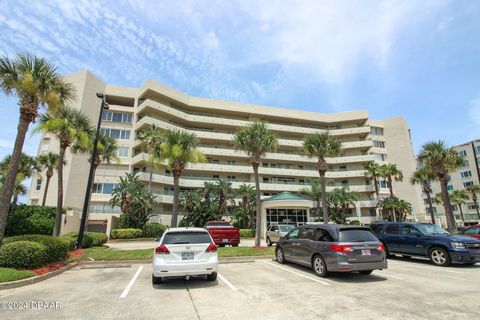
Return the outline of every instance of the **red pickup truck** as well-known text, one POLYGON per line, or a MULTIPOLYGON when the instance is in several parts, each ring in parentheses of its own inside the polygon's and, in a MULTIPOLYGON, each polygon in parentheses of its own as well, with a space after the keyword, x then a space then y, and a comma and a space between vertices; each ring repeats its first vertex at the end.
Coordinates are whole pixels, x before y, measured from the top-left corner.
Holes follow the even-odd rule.
POLYGON ((235 228, 225 221, 210 221, 205 224, 204 228, 209 232, 214 241, 216 245, 222 247, 226 245, 231 245, 236 248, 240 242, 240 232, 239 228, 235 228))

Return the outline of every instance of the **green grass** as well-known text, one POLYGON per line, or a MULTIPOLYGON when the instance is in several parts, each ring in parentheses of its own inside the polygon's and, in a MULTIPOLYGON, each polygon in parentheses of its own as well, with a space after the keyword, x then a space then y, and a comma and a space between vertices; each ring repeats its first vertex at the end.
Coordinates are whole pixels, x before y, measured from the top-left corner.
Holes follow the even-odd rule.
MULTIPOLYGON (((153 250, 151 249, 122 250, 116 250, 105 247, 95 247, 86 249, 85 256, 93 259, 97 261, 131 260, 147 260, 152 258, 153 250)), ((226 247, 222 248, 218 248, 219 257, 228 257, 249 256, 270 255, 274 255, 274 247, 261 248, 247 247, 226 247)))
POLYGON ((154 238, 133 238, 131 239, 112 239, 108 241, 111 242, 126 242, 143 241, 153 241, 156 239, 154 238))
POLYGON ((19 280, 35 276, 35 273, 30 271, 20 271, 15 269, 9 268, 0 268, 0 283, 19 280))

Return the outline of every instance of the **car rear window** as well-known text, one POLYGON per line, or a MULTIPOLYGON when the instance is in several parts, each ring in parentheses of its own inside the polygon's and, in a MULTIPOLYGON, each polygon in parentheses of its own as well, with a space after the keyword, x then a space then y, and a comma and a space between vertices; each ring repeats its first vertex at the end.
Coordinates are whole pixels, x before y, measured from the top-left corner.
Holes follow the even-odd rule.
POLYGON ((293 226, 279 226, 281 232, 288 232, 294 228, 293 226))
POLYGON ((339 242, 355 242, 374 241, 378 241, 378 240, 374 234, 369 230, 365 229, 341 229, 339 233, 339 242))
POLYGON ((197 244, 210 243, 211 239, 208 233, 204 232, 170 232, 165 235, 162 244, 197 244))

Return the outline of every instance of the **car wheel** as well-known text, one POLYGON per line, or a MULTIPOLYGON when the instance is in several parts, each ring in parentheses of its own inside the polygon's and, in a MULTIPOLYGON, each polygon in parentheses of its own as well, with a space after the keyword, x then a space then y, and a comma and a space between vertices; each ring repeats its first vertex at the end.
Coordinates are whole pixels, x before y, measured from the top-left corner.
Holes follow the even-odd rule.
POLYGON ((211 274, 208 274, 207 276, 207 280, 210 281, 215 281, 217 278, 217 273, 215 272, 211 274))
POLYGON ((394 256, 392 255, 391 255, 386 245, 384 244, 386 243, 383 243, 385 251, 385 254, 386 258, 391 258, 394 256))
POLYGON ((279 246, 276 250, 276 258, 277 262, 281 263, 279 264, 283 264, 285 263, 285 259, 283 249, 280 247, 279 246))
POLYGON ((225 247, 225 244, 220 244, 217 246, 221 247, 225 247))
POLYGON ((232 244, 232 247, 238 247, 240 245, 236 244, 232 244))
POLYGON ((325 261, 324 260, 320 255, 316 255, 312 260, 312 266, 313 270, 317 276, 321 277, 325 277, 329 274, 328 273, 325 261))
POLYGON ((359 274, 364 275, 368 275, 372 273, 374 271, 372 270, 362 270, 364 271, 359 271, 359 274))
POLYGON ((451 263, 451 259, 448 253, 445 249, 438 247, 433 247, 430 251, 429 256, 432 263, 438 266, 449 266, 451 263))
POLYGON ((272 243, 269 237, 268 236, 266 240, 267 246, 272 246, 272 243))
POLYGON ((153 274, 152 277, 152 284, 154 285, 161 284, 165 282, 164 278, 160 277, 155 277, 153 274))

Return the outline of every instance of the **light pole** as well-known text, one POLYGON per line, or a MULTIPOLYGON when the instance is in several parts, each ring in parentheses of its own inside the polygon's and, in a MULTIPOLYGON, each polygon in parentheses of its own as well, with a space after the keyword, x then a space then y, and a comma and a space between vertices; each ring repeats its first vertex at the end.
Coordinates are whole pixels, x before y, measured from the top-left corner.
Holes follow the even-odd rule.
POLYGON ((97 151, 97 147, 99 138, 99 132, 100 132, 103 110, 108 110, 109 106, 106 100, 106 96, 101 93, 96 93, 98 98, 102 99, 101 104, 100 112, 97 126, 96 130, 94 143, 90 161, 90 166, 88 180, 85 195, 84 204, 82 212, 81 222, 77 242, 77 249, 81 249, 82 247, 86 221, 90 199, 91 192, 93 179, 94 165, 97 151))

